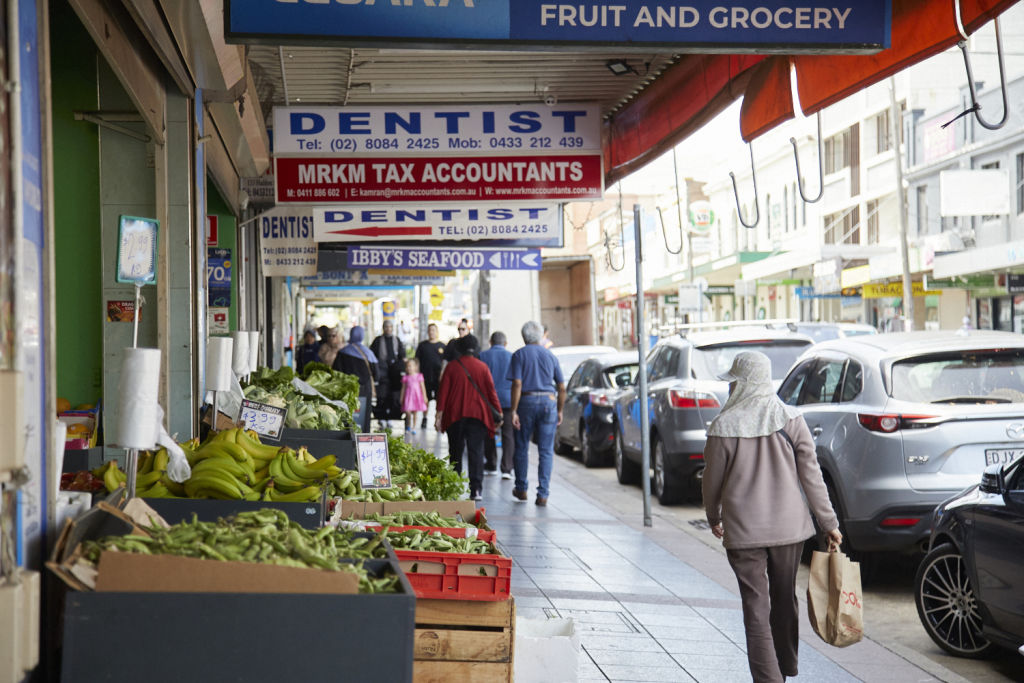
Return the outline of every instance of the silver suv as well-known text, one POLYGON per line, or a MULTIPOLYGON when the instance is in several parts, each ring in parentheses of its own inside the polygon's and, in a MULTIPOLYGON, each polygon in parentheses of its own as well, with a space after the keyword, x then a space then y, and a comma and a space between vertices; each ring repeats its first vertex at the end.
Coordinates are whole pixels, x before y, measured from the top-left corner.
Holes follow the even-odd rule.
POLYGON ((964 336, 945 331, 878 334, 818 343, 800 358, 778 390, 783 401, 800 408, 815 440, 819 462, 844 535, 853 549, 863 551, 895 550, 918 551, 926 547, 933 509, 942 501, 977 482, 986 465, 1010 462, 1024 452, 1024 337, 1006 332, 976 331, 964 336))

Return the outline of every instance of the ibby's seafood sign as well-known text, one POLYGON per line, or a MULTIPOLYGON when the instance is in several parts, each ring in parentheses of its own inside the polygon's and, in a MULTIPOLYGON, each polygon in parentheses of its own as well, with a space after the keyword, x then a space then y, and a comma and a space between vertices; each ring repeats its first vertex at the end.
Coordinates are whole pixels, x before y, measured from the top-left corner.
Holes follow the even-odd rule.
POLYGON ((285 38, 297 38, 304 41, 342 39, 349 45, 489 46, 493 49, 531 49, 572 50, 588 44, 621 51, 648 51, 654 46, 670 47, 676 50, 734 52, 739 48, 756 49, 760 52, 804 52, 871 53, 890 46, 891 0, 864 0, 837 2, 741 0, 732 2, 713 0, 684 3, 628 1, 590 3, 553 2, 542 0, 225 0, 227 39, 237 42, 280 42, 285 38))

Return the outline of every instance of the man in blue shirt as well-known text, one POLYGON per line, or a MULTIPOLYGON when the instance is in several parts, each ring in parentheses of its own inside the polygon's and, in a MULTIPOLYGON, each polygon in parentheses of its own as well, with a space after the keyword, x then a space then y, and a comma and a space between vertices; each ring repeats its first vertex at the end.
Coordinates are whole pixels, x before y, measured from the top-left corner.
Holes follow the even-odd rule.
POLYGON ((539 455, 536 505, 543 506, 547 504, 553 459, 554 438, 556 427, 560 424, 566 395, 564 378, 559 363, 553 353, 540 344, 543 338, 543 327, 536 322, 530 321, 523 325, 522 334, 525 345, 512 355, 507 377, 512 383, 511 400, 512 422, 516 431, 514 463, 516 481, 512 496, 524 502, 528 496, 528 452, 532 436, 536 431, 539 455))
MULTIPOLYGON (((490 348, 480 353, 480 359, 490 370, 502 409, 504 418, 501 429, 502 456, 500 466, 502 479, 512 479, 514 448, 514 428, 512 424, 511 395, 511 381, 506 377, 513 354, 506 349, 507 337, 503 332, 497 331, 490 336, 490 348)), ((498 473, 497 450, 494 437, 490 437, 485 443, 484 456, 484 475, 494 475, 498 473)))

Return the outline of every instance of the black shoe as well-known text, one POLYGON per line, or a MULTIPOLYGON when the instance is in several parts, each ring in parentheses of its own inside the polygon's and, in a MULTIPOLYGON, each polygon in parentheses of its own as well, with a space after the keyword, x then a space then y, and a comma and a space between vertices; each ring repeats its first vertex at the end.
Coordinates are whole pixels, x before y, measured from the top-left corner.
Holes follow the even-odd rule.
POLYGON ((427 421, 424 417, 421 423, 421 429, 426 429, 427 427, 427 421))
POLYGON ((522 501, 526 501, 528 498, 527 492, 516 489, 514 489, 512 493, 515 498, 522 501))

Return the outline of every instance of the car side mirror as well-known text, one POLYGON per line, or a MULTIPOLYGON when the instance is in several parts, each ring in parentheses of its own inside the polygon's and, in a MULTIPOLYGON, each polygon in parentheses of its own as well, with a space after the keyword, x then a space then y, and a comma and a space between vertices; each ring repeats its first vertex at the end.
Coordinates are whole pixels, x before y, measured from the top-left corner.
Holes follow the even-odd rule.
POLYGON ((979 490, 984 493, 997 494, 1004 494, 1006 489, 1003 471, 1001 465, 996 464, 986 467, 983 473, 979 490))

